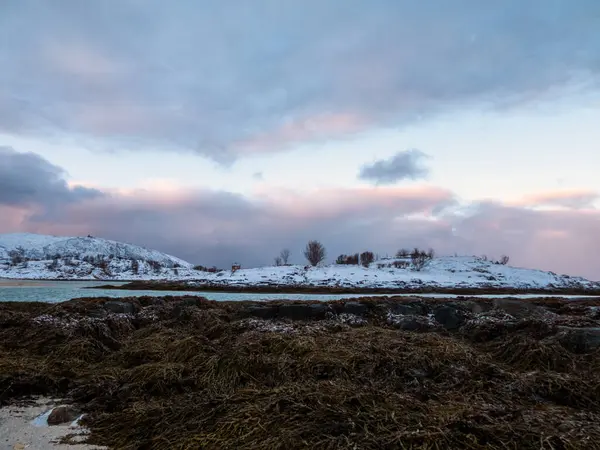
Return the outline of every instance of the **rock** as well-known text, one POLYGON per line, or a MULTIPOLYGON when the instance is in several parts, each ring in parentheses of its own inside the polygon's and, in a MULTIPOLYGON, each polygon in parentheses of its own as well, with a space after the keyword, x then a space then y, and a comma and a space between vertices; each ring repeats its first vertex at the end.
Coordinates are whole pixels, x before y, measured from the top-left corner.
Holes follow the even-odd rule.
POLYGON ((288 305, 280 305, 278 308, 278 316, 281 318, 286 318, 294 320, 308 320, 321 317, 324 317, 327 311, 326 305, 308 304, 290 304, 288 305))
POLYGON ((49 425, 58 425, 72 422, 80 416, 80 412, 71 406, 63 405, 54 408, 48 417, 47 421, 49 425))
POLYGON ((494 299, 493 303, 494 309, 499 309, 518 319, 523 319, 532 317, 544 312, 545 309, 526 301, 514 299, 494 299))
POLYGON ((262 319, 274 319, 277 315, 277 308, 268 306, 251 306, 244 311, 248 316, 261 318, 262 319))
POLYGON ((325 303, 316 303, 310 305, 311 313, 312 318, 317 319, 324 319, 327 315, 327 313, 331 311, 330 306, 325 303))
POLYGON ((202 302, 207 300, 203 297, 186 297, 181 300, 180 304, 183 306, 188 306, 197 307, 202 306, 202 302))
POLYGON ((424 331, 428 330, 432 328, 432 326, 427 319, 422 316, 410 315, 396 317, 393 324, 396 328, 406 331, 424 331))
POLYGON ((357 302, 345 302, 342 310, 344 313, 357 315, 358 316, 362 316, 366 315, 369 309, 368 306, 363 303, 357 302))
POLYGON ((558 339, 560 343, 569 350, 575 353, 583 353, 593 351, 600 348, 600 328, 577 328, 562 326, 557 329, 559 329, 558 339))
POLYGON ((394 303, 390 305, 390 311, 395 314, 406 315, 426 315, 426 309, 423 304, 415 303, 408 304, 402 303, 394 303))
POLYGON ((92 318, 96 318, 100 319, 106 317, 108 313, 105 309, 101 308, 96 308, 89 311, 88 311, 87 315, 92 318))
POLYGON ((455 330, 459 328, 466 320, 464 313, 456 308, 448 305, 444 305, 437 308, 433 312, 435 320, 440 324, 447 330, 455 330))
POLYGON ((134 304, 128 302, 116 301, 107 301, 104 305, 104 309, 109 312, 114 313, 129 314, 133 314, 136 312, 136 308, 134 304))

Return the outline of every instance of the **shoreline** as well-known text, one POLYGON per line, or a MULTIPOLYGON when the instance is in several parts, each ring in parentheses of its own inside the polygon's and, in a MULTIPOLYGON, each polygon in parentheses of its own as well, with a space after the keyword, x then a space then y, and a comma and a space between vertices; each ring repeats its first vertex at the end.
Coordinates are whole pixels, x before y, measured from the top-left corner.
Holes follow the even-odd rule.
POLYGON ((498 287, 462 288, 427 287, 419 288, 382 288, 370 287, 366 288, 348 287, 330 287, 311 285, 248 285, 242 286, 236 285, 206 284, 190 286, 187 282, 153 281, 133 281, 119 286, 111 285, 104 285, 85 287, 85 289, 128 290, 134 291, 139 290, 166 291, 212 292, 263 294, 307 294, 322 295, 331 294, 335 295, 352 294, 379 295, 416 294, 445 294, 461 296, 492 295, 541 295, 554 295, 600 297, 600 289, 571 288, 557 289, 542 289, 498 287))

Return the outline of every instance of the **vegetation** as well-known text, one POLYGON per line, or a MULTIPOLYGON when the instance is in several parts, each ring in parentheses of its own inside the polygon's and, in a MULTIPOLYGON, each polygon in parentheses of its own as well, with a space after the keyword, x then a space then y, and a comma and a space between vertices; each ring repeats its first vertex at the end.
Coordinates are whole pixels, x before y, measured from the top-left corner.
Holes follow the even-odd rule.
POLYGON ((325 259, 326 255, 326 251, 324 246, 320 242, 315 240, 312 240, 308 242, 303 253, 308 262, 313 266, 316 266, 321 263, 325 259))
MULTIPOLYGON (((36 303, 0 303, 0 405, 10 404, 26 396, 40 394, 70 399, 87 414, 83 423, 91 428, 90 443, 125 449, 203 448, 272 449, 320 448, 491 449, 594 449, 600 441, 600 353, 564 339, 556 326, 561 323, 597 325, 598 320, 583 315, 599 301, 570 302, 553 299, 542 303, 554 313, 549 316, 530 310, 526 318, 509 320, 487 300, 477 304, 485 313, 460 312, 470 318, 457 330, 427 329, 427 310, 440 318, 453 302, 367 299, 325 304, 339 319, 263 320, 248 315, 274 311, 277 316, 283 314, 283 303, 215 303, 196 298, 170 299, 143 298, 124 301, 123 309, 134 308, 134 315, 100 314, 107 299, 78 300, 56 305, 36 303), (388 318, 393 310, 423 311, 423 330, 406 331, 388 318), (349 325, 340 320, 350 307, 364 309, 364 321, 349 325)), ((315 304, 295 303, 290 311, 317 311, 315 304)))
POLYGON ((373 252, 369 251, 366 251, 360 254, 360 262, 363 267, 369 267, 370 264, 374 262, 375 258, 375 256, 373 252))

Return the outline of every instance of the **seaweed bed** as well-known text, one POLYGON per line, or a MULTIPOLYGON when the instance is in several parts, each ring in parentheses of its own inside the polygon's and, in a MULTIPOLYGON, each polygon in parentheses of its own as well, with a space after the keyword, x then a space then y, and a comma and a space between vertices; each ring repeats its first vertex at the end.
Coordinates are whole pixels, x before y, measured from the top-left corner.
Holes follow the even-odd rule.
POLYGON ((285 449, 297 448, 514 449, 600 449, 600 300, 570 302, 558 299, 520 300, 451 300, 390 297, 328 302, 212 302, 196 297, 140 297, 127 299, 80 299, 58 304, 32 303, 0 303, 0 406, 21 401, 32 395, 57 395, 76 403, 87 413, 84 423, 92 429, 88 442, 115 448, 186 448, 285 449))

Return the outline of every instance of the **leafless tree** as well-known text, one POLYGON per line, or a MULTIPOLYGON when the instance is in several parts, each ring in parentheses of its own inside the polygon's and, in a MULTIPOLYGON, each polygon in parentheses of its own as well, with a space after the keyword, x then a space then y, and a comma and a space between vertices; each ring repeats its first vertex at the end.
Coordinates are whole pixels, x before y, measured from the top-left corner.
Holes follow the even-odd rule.
POLYGON ((509 261, 509 257, 505 255, 501 256, 499 263, 503 265, 507 265, 509 261))
POLYGON ((401 249, 396 253, 396 257, 399 258, 407 258, 409 255, 409 251, 406 249, 401 249))
POLYGON ((326 256, 326 251, 324 246, 320 242, 315 240, 312 240, 308 242, 303 253, 305 257, 309 262, 312 266, 316 266, 324 260, 326 256))
POLYGON ((284 249, 280 252, 280 256, 279 256, 283 265, 287 265, 289 261, 290 255, 291 253, 289 249, 284 249))
POLYGON ((280 266, 284 263, 282 263, 282 258, 279 256, 275 257, 274 260, 275 266, 280 266))
POLYGON ((373 252, 370 251, 366 251, 360 254, 360 262, 362 266, 367 267, 375 260, 375 256, 373 252))

